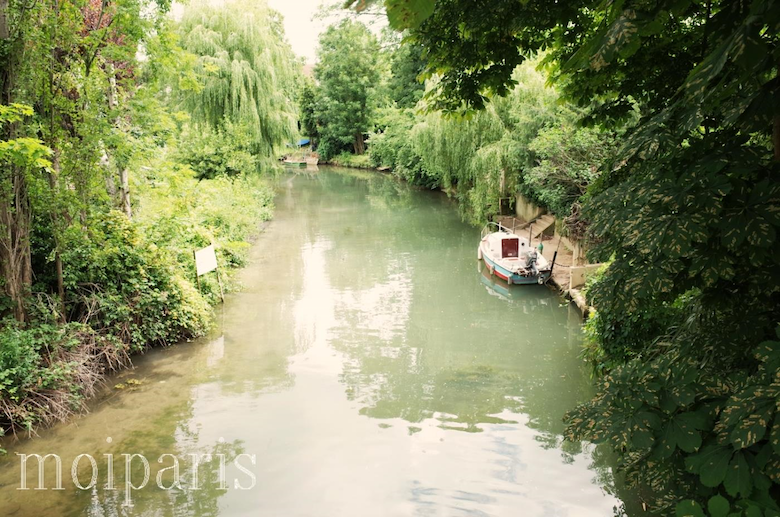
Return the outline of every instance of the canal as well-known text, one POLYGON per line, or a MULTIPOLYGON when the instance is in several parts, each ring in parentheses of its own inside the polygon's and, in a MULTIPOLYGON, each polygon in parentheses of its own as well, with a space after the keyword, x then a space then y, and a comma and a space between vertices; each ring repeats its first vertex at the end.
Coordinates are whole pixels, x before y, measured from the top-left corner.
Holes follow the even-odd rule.
POLYGON ((563 442, 563 414, 593 392, 587 370, 579 356, 581 343, 580 317, 550 289, 537 285, 506 288, 479 270, 476 255, 479 231, 460 222, 455 205, 440 193, 417 191, 384 175, 320 167, 319 172, 291 171, 279 179, 275 218, 251 249, 251 263, 239 276, 244 290, 229 296, 217 312, 215 329, 207 338, 149 352, 135 360, 136 368, 110 379, 111 387, 86 416, 41 432, 39 438, 6 445, 9 453, 0 459, 0 513, 4 516, 334 516, 610 516, 619 504, 604 454, 593 445, 563 442), (56 454, 61 460, 63 490, 56 490, 56 457, 46 459, 45 490, 37 490, 37 460, 28 458, 27 490, 20 490, 20 454, 56 454), (97 475, 93 489, 77 490, 70 471, 78 458, 78 482, 85 487, 97 475), (132 491, 124 482, 140 487, 148 475, 147 487, 132 491))

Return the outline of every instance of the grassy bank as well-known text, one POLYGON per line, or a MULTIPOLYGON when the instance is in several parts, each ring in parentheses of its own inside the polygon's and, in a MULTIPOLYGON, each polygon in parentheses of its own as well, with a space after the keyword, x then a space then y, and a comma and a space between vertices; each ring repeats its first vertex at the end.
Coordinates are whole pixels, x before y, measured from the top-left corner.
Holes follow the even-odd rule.
POLYGON ((259 176, 220 177, 199 182, 191 168, 166 159, 164 154, 133 175, 132 189, 134 213, 132 219, 114 210, 91 214, 92 224, 69 228, 61 248, 67 300, 64 308, 42 289, 31 294, 30 320, 25 326, 7 318, 0 329, 0 432, 34 431, 35 427, 61 421, 84 409, 86 400, 97 392, 106 373, 130 366, 132 356, 154 346, 164 346, 200 336, 208 330, 211 320, 211 306, 219 300, 219 288, 213 272, 201 278, 201 292, 196 286, 192 250, 214 243, 227 291, 236 288, 232 273, 246 263, 251 238, 259 232, 261 223, 272 216, 272 190, 259 176))
POLYGON ((371 160, 368 154, 356 155, 345 152, 332 157, 326 164, 337 166, 366 169, 372 169, 376 167, 374 163, 371 160))

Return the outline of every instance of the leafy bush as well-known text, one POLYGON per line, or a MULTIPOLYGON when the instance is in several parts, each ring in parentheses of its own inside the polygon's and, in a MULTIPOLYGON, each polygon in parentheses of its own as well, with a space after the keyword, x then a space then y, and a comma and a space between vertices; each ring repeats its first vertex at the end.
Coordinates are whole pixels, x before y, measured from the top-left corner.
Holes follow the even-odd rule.
POLYGON ((211 179, 221 176, 235 177, 243 173, 252 173, 257 171, 260 163, 259 158, 251 152, 250 146, 251 142, 250 132, 243 126, 226 121, 222 129, 213 130, 203 125, 191 125, 184 131, 177 155, 179 161, 188 165, 196 172, 198 179, 211 179))
MULTIPOLYGON (((141 199, 136 219, 149 239, 169 253, 183 276, 195 284, 192 251, 214 243, 223 271, 245 265, 248 246, 247 240, 257 233, 261 222, 271 218, 273 207, 273 192, 261 177, 254 175, 247 175, 234 178, 220 177, 206 181, 197 181, 194 171, 186 167, 180 167, 161 159, 156 165, 153 172, 137 185, 141 199)), ((205 296, 213 302, 217 299, 219 292, 216 282, 209 276, 200 279, 205 296)))
POLYGON ((429 172, 425 167, 421 157, 413 145, 411 131, 415 121, 413 110, 409 109, 404 110, 389 108, 384 111, 380 125, 384 128, 370 135, 368 152, 372 163, 378 167, 384 166, 390 168, 393 174, 403 179, 411 184, 433 189, 441 187, 439 178, 429 172))
POLYGON ((524 172, 520 190, 559 216, 565 217, 570 214, 572 204, 585 194, 588 186, 598 178, 601 165, 614 152, 615 142, 612 133, 596 128, 580 128, 571 123, 565 122, 559 125, 542 129, 529 145, 529 150, 536 155, 535 164, 524 172))
POLYGON ((777 383, 777 373, 780 369, 780 326, 775 340, 757 343, 752 350, 752 364, 748 370, 734 370, 725 376, 721 370, 693 360, 684 348, 667 343, 651 356, 634 359, 603 377, 598 397, 569 414, 568 439, 579 440, 585 438, 598 442, 605 441, 623 453, 623 464, 630 482, 640 481, 647 488, 651 511, 666 514, 676 511, 677 515, 704 516, 704 506, 711 516, 780 515, 775 492, 780 480, 780 387, 777 383), (694 494, 698 501, 688 500, 677 502, 694 494))
POLYGON ((331 164, 344 167, 363 168, 373 168, 373 166, 369 154, 357 155, 351 154, 347 152, 342 153, 332 157, 327 161, 331 164))
POLYGON ((609 307, 597 308, 588 318, 584 325, 585 339, 585 357, 598 375, 602 374, 622 364, 639 355, 648 345, 665 336, 670 330, 679 326, 687 315, 696 292, 691 292, 683 295, 673 302, 662 302, 650 305, 645 310, 628 312, 613 312, 609 307))
POLYGON ((0 437, 4 427, 12 423, 16 426, 30 430, 35 425, 65 418, 80 407, 85 397, 92 395, 97 387, 101 372, 106 369, 114 369, 126 363, 127 357, 121 344, 107 336, 101 336, 87 326, 77 323, 62 325, 45 323, 29 328, 24 328, 14 321, 5 320, 0 328, 0 437))
POLYGON ((780 318, 777 276, 778 243, 774 236, 780 223, 776 213, 780 192, 760 148, 746 142, 742 147, 730 145, 743 137, 721 134, 719 145, 692 138, 683 145, 668 147, 662 160, 644 157, 634 159, 633 175, 613 175, 601 191, 594 194, 587 206, 594 256, 614 258, 604 275, 588 292, 595 306, 618 324, 635 328, 636 337, 645 340, 625 356, 626 347, 608 342, 629 337, 623 333, 606 337, 608 328, 601 325, 599 339, 607 360, 618 364, 603 378, 596 397, 569 414, 569 437, 607 442, 619 453, 630 485, 641 490, 653 513, 691 515, 778 515, 777 492, 780 481, 780 419, 778 415, 780 355, 775 329, 780 318), (681 314, 665 322, 666 310, 679 306, 681 314), (633 315, 641 311, 647 315, 632 322, 633 315), (652 339, 658 328, 662 329, 659 339, 652 339))
POLYGON ((129 221, 124 214, 114 211, 96 219, 96 223, 87 230, 79 226, 72 226, 65 233, 62 253, 65 286, 68 291, 77 293, 70 315, 90 325, 96 330, 116 335, 123 342, 128 343, 132 350, 139 351, 149 345, 166 344, 202 334, 206 328, 209 316, 209 307, 174 265, 172 258, 167 252, 145 238, 137 226, 129 221))

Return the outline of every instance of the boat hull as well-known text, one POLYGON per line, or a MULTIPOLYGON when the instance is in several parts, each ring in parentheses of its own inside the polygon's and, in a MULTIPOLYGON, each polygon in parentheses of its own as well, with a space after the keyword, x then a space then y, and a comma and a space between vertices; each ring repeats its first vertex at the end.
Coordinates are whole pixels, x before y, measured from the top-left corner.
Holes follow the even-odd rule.
POLYGON ((544 271, 540 272, 536 275, 523 276, 519 274, 511 272, 495 262, 484 252, 480 256, 488 268, 491 268, 493 274, 511 284, 521 285, 536 284, 541 284, 545 283, 549 280, 551 273, 550 271, 544 271))

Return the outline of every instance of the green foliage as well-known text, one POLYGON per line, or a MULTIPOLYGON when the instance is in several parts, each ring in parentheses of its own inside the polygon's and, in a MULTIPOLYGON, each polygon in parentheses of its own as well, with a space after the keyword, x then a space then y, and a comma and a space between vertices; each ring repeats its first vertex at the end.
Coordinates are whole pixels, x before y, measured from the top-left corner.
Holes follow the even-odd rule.
POLYGON ((0 334, 0 396, 17 402, 25 398, 28 392, 35 389, 53 389, 62 379, 62 370, 54 371, 46 368, 40 353, 51 343, 58 342, 63 332, 54 325, 42 325, 30 330, 23 330, 10 321, 7 325, 0 334))
POLYGON ((194 75, 181 77, 194 77, 196 82, 188 80, 186 84, 178 84, 185 105, 196 121, 205 123, 213 129, 221 128, 226 120, 245 127, 251 137, 248 142, 254 154, 267 158, 271 157, 276 146, 294 139, 296 112, 292 102, 298 72, 291 49, 285 41, 281 21, 276 13, 270 10, 264 1, 236 1, 216 8, 204 3, 187 6, 180 24, 181 46, 197 57, 194 64, 194 75))
MULTIPOLYGON (((401 150, 410 138, 415 152, 405 154, 410 158, 410 170, 420 169, 409 175, 430 186, 438 185, 454 194, 461 202, 459 206, 465 218, 475 224, 481 224, 499 211, 499 198, 513 198, 518 191, 560 216, 568 216, 572 206, 585 192, 587 187, 599 174, 600 163, 615 149, 612 132, 575 127, 576 113, 568 106, 560 104, 556 90, 545 85, 545 75, 535 68, 539 61, 531 61, 518 68, 513 75, 516 84, 507 97, 496 99, 482 111, 463 117, 449 117, 431 112, 415 124, 409 137, 379 139, 378 145, 387 147, 393 143, 401 150)), ((403 128, 404 119, 395 119, 384 134, 394 135, 393 124, 403 128)))
MULTIPOLYGON (((585 338, 585 357, 591 364, 595 373, 601 375, 641 354, 648 345, 665 336, 669 329, 678 327, 686 318, 690 295, 686 293, 672 303, 664 303, 650 306, 645 309, 628 313, 620 312, 614 313, 607 307, 593 311, 589 316, 584 326, 585 338)), ((595 281, 594 286, 603 281, 603 277, 595 281)))
POLYGON ((421 157, 418 153, 414 144, 411 132, 416 120, 413 110, 409 109, 385 108, 379 118, 380 129, 371 135, 369 141, 369 155, 373 164, 378 167, 389 167, 393 174, 403 179, 411 184, 431 189, 440 188, 439 178, 430 174, 424 166, 421 157))
MULTIPOLYGON (((151 171, 136 184, 142 198, 137 220, 151 240, 175 257, 175 263, 183 275, 195 282, 192 261, 192 250, 214 244, 221 265, 229 269, 245 265, 249 239, 258 232, 259 222, 271 219, 273 191, 257 176, 220 177, 206 181, 198 181, 193 170, 167 161, 162 157, 151 171)), ((219 289, 205 277, 201 279, 207 295, 215 297, 219 289)))
POLYGON ((206 126, 189 126, 182 135, 177 157, 179 161, 188 165, 196 172, 198 179, 212 179, 219 176, 237 176, 243 173, 247 174, 257 172, 260 166, 259 160, 251 153, 250 138, 250 132, 246 127, 226 121, 223 127, 213 130, 206 126))
POLYGON ((618 256, 601 284, 591 291, 596 305, 608 304, 616 310, 632 311, 647 304, 652 299, 671 300, 688 289, 700 287, 717 296, 738 290, 745 293, 772 295, 778 291, 777 265, 780 260, 780 250, 775 235, 780 227, 780 186, 772 179, 773 168, 761 160, 762 150, 747 143, 742 148, 727 144, 741 143, 738 135, 724 135, 720 137, 723 147, 711 148, 712 143, 694 139, 686 146, 669 150, 667 156, 652 161, 645 160, 635 165, 636 175, 595 197, 586 212, 593 224, 592 238, 600 242, 594 248, 594 257, 618 256), (757 268, 757 264, 765 264, 767 269, 757 268))
POLYGON ((615 145, 614 137, 610 132, 594 128, 578 128, 572 122, 566 121, 560 125, 542 129, 529 146, 529 150, 536 155, 536 164, 527 170, 523 177, 521 190, 558 216, 565 217, 569 215, 572 204, 586 194, 588 186, 599 177, 601 164, 605 162, 614 151, 615 145))
POLYGON ((304 80, 304 84, 299 99, 300 112, 300 129, 302 134, 309 137, 312 141, 312 145, 315 145, 319 138, 319 124, 317 110, 319 96, 319 92, 312 80, 304 80))
MULTIPOLYGON (((430 108, 450 113, 463 113, 484 107, 490 98, 509 94, 516 83, 513 74, 518 65, 522 64, 528 54, 541 50, 552 40, 551 32, 559 20, 571 20, 576 23, 579 10, 586 12, 590 9, 571 2, 552 3, 541 1, 516 2, 500 1, 492 3, 489 9, 476 8, 471 0, 437 0, 431 15, 418 27, 408 24, 410 30, 409 40, 424 47, 427 65, 424 78, 438 78, 434 87, 426 93, 430 108)), ((403 0, 388 0, 388 5, 402 4, 403 0)), ((423 0, 432 9, 433 0, 423 0)))
POLYGON ((88 230, 75 226, 70 227, 64 237, 63 267, 66 272, 65 285, 68 290, 77 294, 71 313, 79 314, 78 318, 99 331, 112 334, 130 346, 133 351, 140 351, 150 345, 164 345, 202 334, 205 330, 209 316, 208 307, 189 282, 176 272, 165 252, 142 235, 137 227, 119 212, 114 211, 96 219, 95 224, 88 230))
MULTIPOLYGON (((19 137, 6 140, 0 140, 0 163, 5 170, 12 167, 28 171, 49 171, 52 165, 50 159, 52 152, 50 148, 46 146, 38 139, 26 137, 19 137)), ((12 104, 8 106, 0 105, 0 129, 10 124, 15 124, 34 114, 32 107, 20 104, 12 104)), ((4 187, 1 191, 7 190, 4 187)))
MULTIPOLYGON (((435 0, 388 0, 382 2, 386 8, 388 19, 392 27, 398 30, 402 30, 417 27, 434 12, 435 0)), ((380 3, 380 0, 345 0, 343 5, 347 8, 354 8, 357 12, 361 12, 367 8, 376 4, 380 3)))
POLYGON ((77 323, 62 325, 43 323, 31 328, 24 328, 14 321, 5 320, 0 328, 0 400, 4 401, 0 409, 0 422, 4 426, 12 422, 16 427, 31 430, 36 425, 65 417, 80 408, 84 397, 93 394, 98 379, 96 369, 121 363, 125 356, 112 339, 99 336, 87 326, 77 323))
POLYGON ((391 54, 390 63, 390 76, 388 80, 388 88, 390 96, 399 108, 412 108, 421 100, 426 86, 419 78, 423 71, 425 64, 422 58, 422 49, 419 45, 409 44, 400 44, 396 50, 391 54))
POLYGON ((349 149, 358 156, 365 151, 364 134, 370 130, 376 105, 375 90, 379 79, 378 44, 372 33, 361 23, 347 19, 335 26, 331 26, 319 37, 318 62, 314 72, 321 88, 317 110, 317 118, 320 122, 320 144, 318 150, 322 158, 327 161, 333 156, 349 149))
POLYGON ((338 166, 358 168, 373 168, 374 166, 368 154, 358 155, 351 154, 347 152, 344 152, 330 158, 328 163, 338 166))
POLYGON ((677 515, 705 515, 703 507, 695 501, 677 502, 695 493, 706 506, 708 515, 777 515, 780 509, 772 494, 780 482, 780 444, 777 373, 780 369, 780 340, 761 342, 752 349, 753 364, 749 372, 733 371, 724 376, 721 370, 696 361, 674 344, 667 344, 663 353, 652 352, 650 357, 636 358, 613 370, 601 380, 602 389, 598 397, 569 414, 570 439, 588 438, 609 443, 615 448, 624 451, 623 460, 630 479, 639 476, 655 494, 653 512, 676 506, 677 515))

